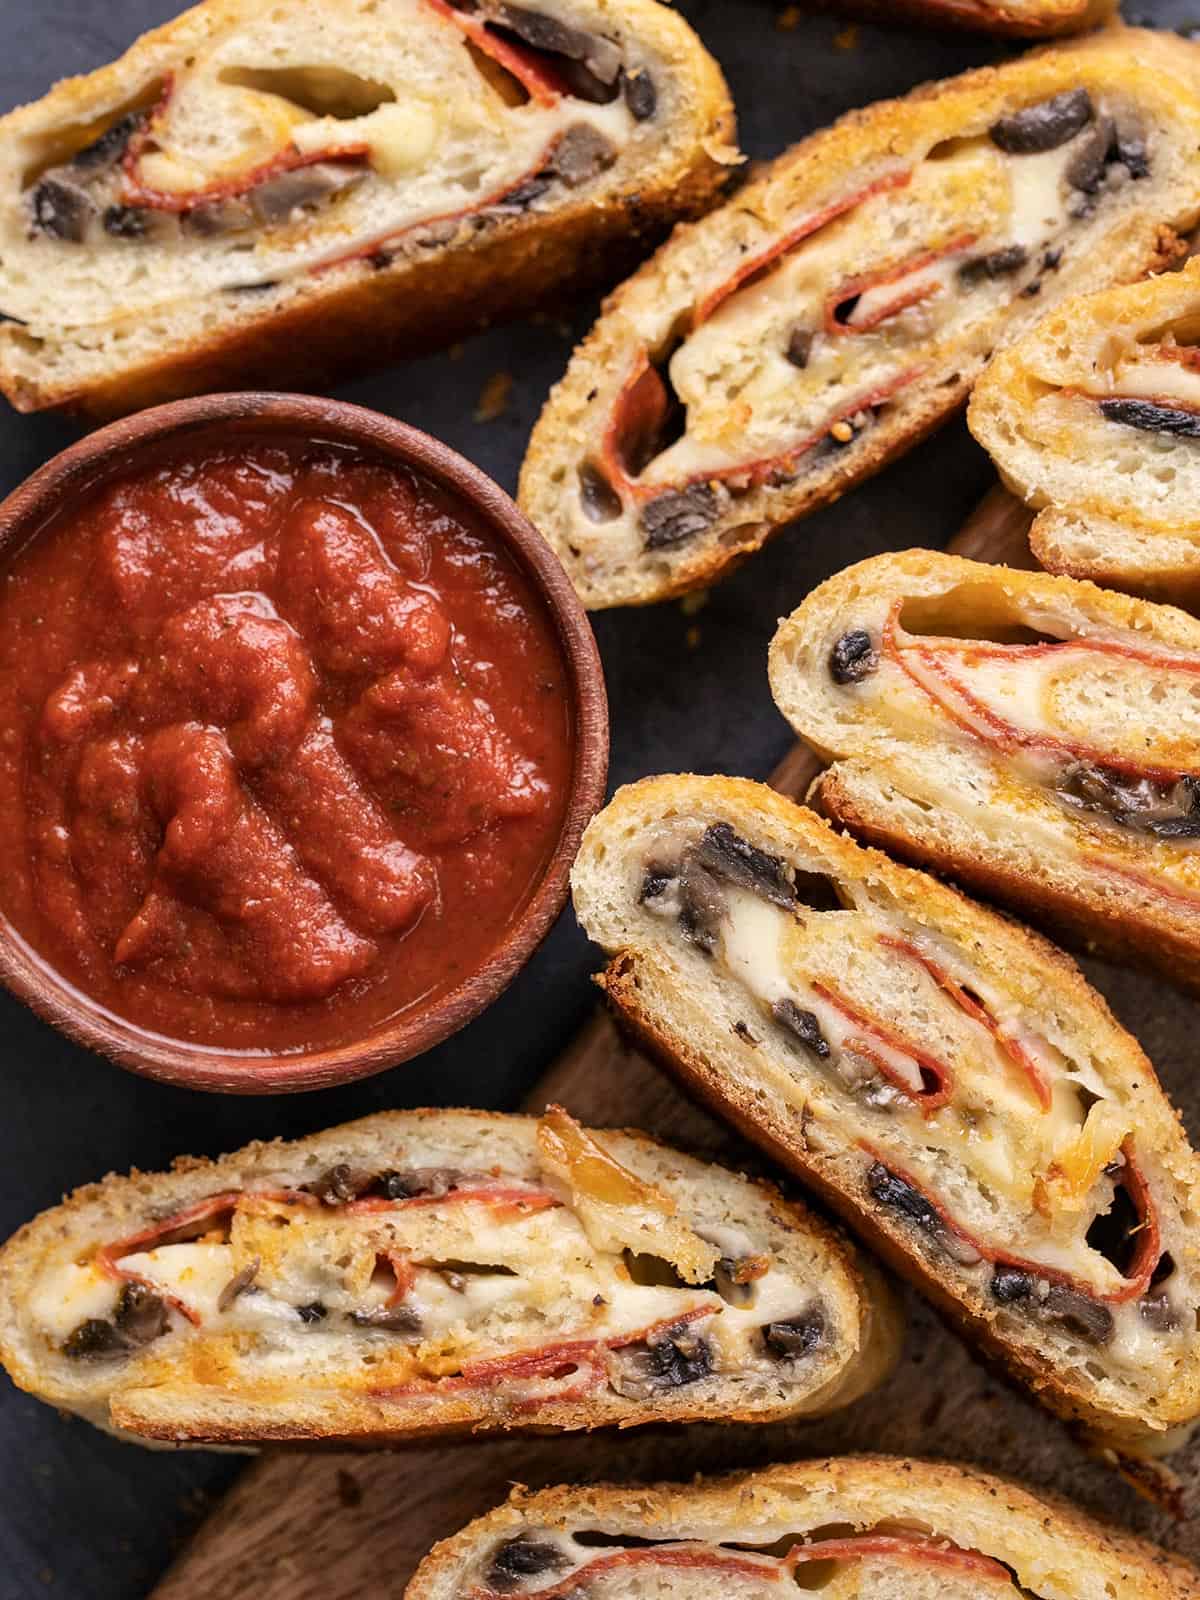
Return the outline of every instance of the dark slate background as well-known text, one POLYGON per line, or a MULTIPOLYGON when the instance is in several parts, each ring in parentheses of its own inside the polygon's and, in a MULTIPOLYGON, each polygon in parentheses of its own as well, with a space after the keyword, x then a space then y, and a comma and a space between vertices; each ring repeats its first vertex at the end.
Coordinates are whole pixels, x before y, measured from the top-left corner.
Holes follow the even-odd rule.
MULTIPOLYGON (((142 1082, 71 1044, 0 993, 7 1105, 0 1119, 0 1236, 74 1186, 111 1170, 159 1168, 180 1152, 214 1155, 256 1137, 295 1136, 377 1109, 441 1103, 510 1108, 568 1039, 592 1005, 587 976, 596 962, 568 912, 508 994, 472 1026, 424 1058, 347 1089, 287 1098, 205 1096, 142 1082)), ((663 770, 720 771, 764 777, 786 750, 790 738, 767 693, 764 654, 776 620, 833 570, 882 549, 944 544, 991 481, 986 459, 959 423, 856 494, 782 538, 690 614, 677 604, 598 617, 597 631, 608 677, 613 722, 612 783, 663 770)), ((203 1512, 240 1469, 231 1458, 195 1453, 149 1453, 116 1442, 17 1393, 0 1376, 0 1600, 125 1600, 145 1593, 203 1512)), ((784 28, 773 0, 682 0, 682 6, 728 74, 740 114, 742 147, 753 157, 769 157, 847 109, 994 58, 1001 49, 986 41, 802 19, 784 28)), ((449 442, 513 491, 526 436, 545 396, 596 308, 565 305, 548 318, 481 336, 462 349, 344 386, 337 395, 402 418, 449 442), (508 410, 491 423, 473 420, 481 389, 500 370, 515 378, 508 410)), ((39 95, 57 78, 92 69, 117 55, 140 31, 173 15, 174 0, 0 0, 0 112, 39 95)), ((77 435, 76 423, 16 416, 0 400, 0 495, 77 435)), ((1135 19, 1175 27, 1200 22, 1200 0, 1146 0, 1135 19)), ((1187 1003, 1166 998, 1161 1041, 1146 1039, 1169 1084, 1180 1020, 1169 1014, 1187 1003)))

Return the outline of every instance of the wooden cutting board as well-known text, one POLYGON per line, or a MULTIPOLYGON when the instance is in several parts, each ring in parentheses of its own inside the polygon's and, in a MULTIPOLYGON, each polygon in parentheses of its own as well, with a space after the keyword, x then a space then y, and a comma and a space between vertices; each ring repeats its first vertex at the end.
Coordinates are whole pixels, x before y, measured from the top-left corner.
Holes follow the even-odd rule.
MULTIPOLYGON (((414 1567, 434 1542, 504 1498, 511 1483, 672 1478, 806 1455, 869 1450, 967 1459, 1067 1494, 1101 1515, 1136 1527, 1200 1558, 1200 1524, 1174 1524, 1078 1449, 1056 1421, 985 1372, 914 1294, 905 1293, 911 1320, 903 1358, 892 1380, 848 1410, 815 1422, 755 1428, 712 1426, 553 1438, 470 1441, 368 1455, 276 1453, 249 1467, 155 1589, 153 1600, 362 1600, 371 1595, 397 1600, 414 1567)), ((586 1123, 642 1127, 700 1153, 752 1168, 761 1161, 621 1040, 608 1016, 599 1012, 527 1097, 528 1110, 559 1100, 586 1123)), ((1121 1016, 1143 1039, 1152 1057, 1177 1069, 1163 1077, 1197 1131, 1200 1126, 1200 1081, 1192 1087, 1186 1065, 1192 1007, 1149 980, 1112 969, 1090 969, 1121 1016)), ((1027 511, 999 487, 987 496, 950 548, 978 559, 1030 567, 1027 511)), ((799 799, 818 768, 811 754, 798 745, 772 776, 775 788, 799 799)), ((1200 1504, 1199 1449, 1181 1465, 1189 1510, 1200 1504)))

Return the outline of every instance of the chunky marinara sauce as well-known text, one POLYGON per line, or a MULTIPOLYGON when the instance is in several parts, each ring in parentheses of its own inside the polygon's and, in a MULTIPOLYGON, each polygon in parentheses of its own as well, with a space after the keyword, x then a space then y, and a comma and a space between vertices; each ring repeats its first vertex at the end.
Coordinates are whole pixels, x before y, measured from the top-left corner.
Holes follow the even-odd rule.
POLYGON ((164 459, 96 491, 22 549, 4 571, 0 604, 0 906, 20 935, 69 981, 140 1027, 227 1048, 276 1051, 350 1041, 386 1018, 447 991, 482 963, 534 889, 558 836, 573 754, 564 664, 550 619, 528 582, 469 512, 427 481, 337 446, 230 440, 164 459))

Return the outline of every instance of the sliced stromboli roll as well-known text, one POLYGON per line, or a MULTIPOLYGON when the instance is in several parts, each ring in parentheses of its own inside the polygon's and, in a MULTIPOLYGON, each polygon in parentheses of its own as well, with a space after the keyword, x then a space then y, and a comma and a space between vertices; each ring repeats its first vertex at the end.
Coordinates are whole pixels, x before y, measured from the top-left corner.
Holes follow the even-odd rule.
POLYGON ((292 1144, 254 1145, 216 1162, 182 1161, 170 1175, 114 1177, 80 1191, 18 1232, 0 1254, 0 1355, 15 1383, 59 1407, 131 1436, 194 1443, 248 1444, 286 1439, 381 1444, 440 1433, 511 1429, 559 1430, 701 1419, 763 1421, 817 1413, 852 1401, 887 1372, 900 1340, 897 1314, 877 1275, 825 1227, 770 1189, 631 1133, 589 1133, 557 1107, 540 1120, 465 1112, 383 1113, 292 1144))
POLYGON ((533 0, 211 0, 141 39, 118 61, 0 119, 0 388, 21 410, 70 403, 103 413, 252 378, 270 383, 351 368, 445 341, 464 329, 529 306, 548 291, 619 266, 623 241, 705 207, 733 161, 731 103, 719 69, 688 26, 655 0, 533 0))
POLYGON ((679 1485, 559 1487, 534 1493, 517 1488, 507 1502, 434 1547, 412 1576, 405 1600, 559 1600, 568 1593, 586 1600, 763 1600, 782 1592, 819 1590, 829 1600, 1197 1600, 1200 1577, 1189 1563, 1130 1535, 1093 1522, 1062 1499, 1036 1497, 1010 1481, 948 1463, 879 1457, 843 1457, 783 1464, 758 1472, 679 1485))
POLYGON ((1192 44, 1129 29, 965 75, 853 113, 784 154, 702 223, 680 231, 612 297, 551 396, 534 431, 520 479, 521 504, 556 549, 589 607, 654 601, 710 581, 784 524, 829 501, 919 440, 959 405, 991 351, 1068 293, 1135 279, 1171 255, 1174 227, 1189 225, 1200 210, 1200 175, 1192 155, 1200 134, 1200 54, 1192 44))
POLYGON ((1200 600, 1200 263, 1194 259, 1181 271, 1067 302, 994 359, 973 394, 969 423, 1011 487, 1040 511, 1029 536, 1040 563, 1052 570, 1196 607, 1200 600))
POLYGON ((1117 9, 1115 0, 808 0, 809 8, 841 12, 883 23, 912 22, 941 28, 952 27, 1013 37, 1038 38, 1079 32, 1108 20, 1117 9))
POLYGON ((587 932, 614 958, 600 983, 635 1032, 697 1092, 822 1194, 965 1331, 1058 1412, 1126 1456, 1172 1448, 1200 1410, 1200 1258, 1193 1222, 1200 1199, 1200 1166, 1137 1043, 1120 1028, 1071 962, 1044 941, 929 878, 842 838, 814 813, 746 780, 681 776, 650 779, 623 789, 587 830, 573 879, 576 913, 587 932))
POLYGON ((860 835, 1057 925, 1083 946, 1157 967, 1170 981, 1200 991, 1200 623, 1181 612, 1061 577, 1029 574, 921 550, 869 559, 825 582, 782 624, 772 645, 770 673, 775 701, 804 741, 836 764, 819 779, 813 796, 820 808, 860 835))

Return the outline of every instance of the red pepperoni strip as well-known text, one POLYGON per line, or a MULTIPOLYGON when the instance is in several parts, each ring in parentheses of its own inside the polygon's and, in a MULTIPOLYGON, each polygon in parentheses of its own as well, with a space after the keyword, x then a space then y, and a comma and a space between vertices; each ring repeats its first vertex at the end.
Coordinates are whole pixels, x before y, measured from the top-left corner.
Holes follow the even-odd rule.
POLYGON ((941 285, 935 282, 915 287, 879 308, 874 314, 857 323, 839 321, 836 313, 841 305, 871 289, 900 281, 937 261, 969 247, 975 240, 975 234, 964 234, 939 249, 933 249, 911 256, 890 269, 858 276, 849 280, 827 299, 824 314, 825 329, 831 335, 840 337, 871 331, 884 321, 939 292, 941 285))
POLYGON ((946 1105, 955 1090, 952 1070, 930 1054, 864 1013, 826 984, 813 982, 812 988, 823 1000, 860 1029, 861 1035, 847 1041, 847 1047, 869 1059, 892 1085, 919 1105, 924 1114, 929 1115, 946 1105), (885 1054, 870 1047, 872 1038, 910 1057, 920 1070, 923 1083, 932 1078, 934 1087, 916 1091, 885 1054))
POLYGON ((482 198, 471 206, 421 219, 389 232, 381 234, 343 254, 320 261, 308 269, 311 274, 318 274, 356 261, 374 257, 387 249, 406 234, 419 228, 426 229, 470 217, 499 204, 509 195, 520 189, 532 178, 548 166, 551 156, 561 136, 556 134, 548 143, 539 158, 525 173, 482 198))
POLYGON ((639 483, 629 476, 623 463, 623 442, 633 433, 653 425, 653 419, 665 417, 669 402, 663 380, 650 363, 646 349, 640 351, 616 401, 602 442, 601 455, 610 484, 643 501, 663 493, 666 489, 698 482, 717 482, 733 478, 745 481, 745 487, 758 486, 777 473, 792 471, 803 456, 828 435, 835 423, 848 420, 859 412, 875 408, 921 375, 922 368, 909 368, 888 383, 851 402, 819 428, 782 453, 754 461, 698 471, 672 485, 639 483))
MULTIPOLYGON (((183 1229, 198 1229, 196 1225, 241 1211, 262 1213, 279 1204, 300 1205, 312 1209, 321 1206, 318 1197, 305 1191, 290 1189, 252 1191, 223 1191, 197 1203, 136 1234, 101 1247, 94 1258, 100 1272, 115 1280, 143 1282, 160 1294, 193 1325, 200 1326, 200 1314, 152 1280, 121 1269, 117 1263, 122 1257, 148 1250, 183 1229)), ((499 1185, 487 1188, 453 1190, 442 1196, 417 1196, 394 1200, 379 1197, 354 1201, 341 1208, 344 1212, 379 1212, 461 1201, 487 1204, 499 1212, 508 1212, 514 1217, 562 1204, 549 1192, 499 1185)), ((388 1303, 397 1303, 410 1291, 416 1274, 404 1254, 388 1252, 387 1258, 396 1274, 397 1289, 388 1303)))
POLYGON ((1051 1086, 1034 1058, 1017 1039, 1007 1034, 982 1000, 966 991, 947 971, 910 941, 881 933, 879 942, 914 961, 924 968, 939 986, 945 990, 965 1013, 991 1033, 1000 1049, 1023 1073, 1043 1111, 1050 1111, 1052 1103, 1051 1086))
POLYGON ((323 151, 303 153, 291 146, 286 147, 268 160, 231 177, 187 191, 162 191, 143 183, 139 175, 138 164, 147 144, 154 138, 153 127, 163 116, 174 92, 174 78, 168 74, 161 95, 142 128, 130 139, 122 159, 124 179, 122 198, 123 204, 172 213, 183 213, 208 202, 237 197, 276 176, 328 160, 366 161, 370 147, 364 142, 333 146, 323 151))
POLYGON ((1018 728, 983 701, 952 671, 947 661, 965 655, 980 659, 1029 659, 1064 650, 1129 658, 1163 671, 1178 670, 1200 675, 1200 658, 1187 659, 1107 640, 1073 640, 1050 644, 1002 645, 972 641, 965 647, 949 643, 936 646, 926 643, 900 645, 894 637, 902 602, 896 602, 883 628, 883 649, 913 683, 955 723, 977 739, 987 738, 1007 753, 1017 749, 1044 750, 1096 762, 1128 775, 1162 781, 1177 781, 1181 770, 1146 765, 1081 742, 1018 728), (940 697, 921 676, 913 672, 905 657, 914 656, 929 673, 940 679, 968 710, 969 716, 951 701, 940 697), (986 735, 979 730, 981 722, 991 731, 986 735))
POLYGON ((502 1382, 535 1378, 568 1376, 577 1368, 585 1369, 581 1383, 570 1390, 520 1401, 518 1409, 531 1409, 552 1400, 571 1399, 602 1382, 606 1376, 602 1360, 603 1352, 652 1339, 657 1334, 712 1314, 713 1307, 705 1304, 661 1320, 642 1329, 601 1339, 568 1340, 531 1350, 465 1363, 460 1373, 434 1379, 421 1379, 371 1392, 374 1398, 395 1398, 491 1388, 502 1382))
POLYGON ((1126 1139, 1121 1148, 1125 1163, 1121 1177, 1141 1221, 1133 1267, 1122 1288, 1109 1294, 1098 1295, 1090 1285, 1062 1270, 994 1248, 964 1228, 948 1212, 911 1173, 867 1141, 859 1141, 859 1148, 924 1198, 947 1231, 967 1244, 986 1260, 994 1264, 1026 1272, 1112 1305, 1122 1304, 1145 1294, 1161 1255, 1161 1234, 1152 1195, 1135 1157, 1132 1139, 1126 1139))
POLYGON ((719 286, 696 304, 691 327, 696 328, 713 314, 717 307, 751 279, 827 223, 877 194, 906 186, 912 177, 909 170, 889 175, 809 215, 787 233, 756 254, 748 258, 719 286))
POLYGON ((459 28, 473 45, 516 78, 532 99, 545 106, 554 105, 566 91, 564 79, 540 55, 517 42, 504 39, 490 30, 485 23, 476 17, 458 10, 444 0, 425 0, 431 8, 459 28))
MULTIPOLYGON (((862 1535, 793 1545, 784 1557, 778 1558, 716 1546, 682 1544, 616 1550, 589 1561, 552 1585, 522 1591, 522 1600, 559 1600, 611 1571, 641 1565, 720 1572, 725 1575, 750 1578, 774 1583, 792 1579, 797 1566, 813 1561, 857 1562, 874 1557, 945 1568, 1013 1590, 1012 1574, 1003 1564, 980 1552, 917 1537, 870 1533, 862 1535)), ((470 1600, 491 1600, 496 1591, 482 1585, 471 1592, 470 1600)))

